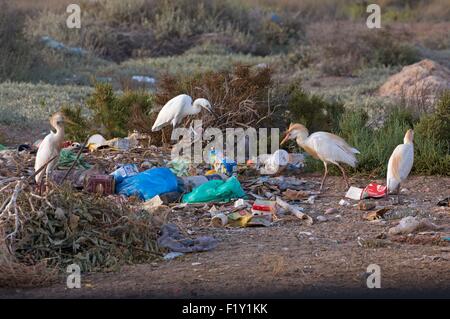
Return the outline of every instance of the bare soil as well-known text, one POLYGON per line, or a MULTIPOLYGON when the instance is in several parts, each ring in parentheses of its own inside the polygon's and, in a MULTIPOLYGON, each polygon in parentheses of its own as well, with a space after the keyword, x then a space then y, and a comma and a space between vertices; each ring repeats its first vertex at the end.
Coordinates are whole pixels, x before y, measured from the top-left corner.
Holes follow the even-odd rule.
MULTIPOLYGON (((214 228, 210 226, 207 211, 171 213, 170 220, 181 226, 193 236, 210 235, 220 240, 218 247, 208 252, 188 254, 173 260, 123 267, 120 272, 83 274, 81 289, 66 289, 66 278, 62 276, 60 282, 50 287, 27 289, 0 289, 0 298, 90 298, 94 297, 111 298, 128 298, 275 297, 326 297, 367 296, 397 297, 415 295, 422 297, 439 296, 450 297, 450 243, 439 239, 450 236, 450 207, 437 207, 438 200, 450 196, 450 177, 411 177, 403 186, 402 204, 394 206, 392 200, 373 200, 378 206, 388 206, 400 214, 416 213, 420 216, 429 217, 432 222, 443 227, 441 230, 415 234, 410 236, 386 235, 389 228, 398 223, 399 219, 380 221, 368 221, 363 218, 366 213, 359 210, 354 206, 342 207, 338 203, 345 193, 345 185, 341 177, 330 177, 325 192, 311 205, 304 204, 305 212, 312 216, 325 215, 329 220, 309 226, 295 217, 286 215, 269 227, 255 228, 214 228), (381 266, 381 289, 368 289, 366 285, 366 269, 371 263, 381 266), (337 214, 324 215, 325 210, 332 207, 339 209, 337 214)), ((352 182, 356 187, 366 185, 368 180, 353 177, 352 182)), ((320 181, 318 174, 306 177, 315 181, 320 181)))

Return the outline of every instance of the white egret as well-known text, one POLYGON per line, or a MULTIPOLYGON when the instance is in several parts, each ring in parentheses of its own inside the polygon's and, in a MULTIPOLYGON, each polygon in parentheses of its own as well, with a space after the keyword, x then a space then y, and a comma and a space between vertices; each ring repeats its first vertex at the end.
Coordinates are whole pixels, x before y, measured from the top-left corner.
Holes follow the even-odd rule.
MULTIPOLYGON (((35 163, 35 171, 36 171, 48 162, 53 157, 57 156, 57 158, 49 163, 46 168, 45 171, 47 182, 50 174, 57 162, 64 140, 64 128, 65 118, 61 112, 56 112, 50 119, 50 123, 52 127, 57 131, 55 132, 50 132, 43 140, 40 144, 37 153, 35 163)), ((43 178, 44 170, 41 170, 35 177, 36 183, 41 184, 43 178)))
POLYGON ((207 110, 212 113, 211 105, 209 101, 203 98, 198 98, 192 104, 192 98, 184 93, 173 98, 166 103, 163 107, 159 113, 155 122, 153 125, 152 130, 153 132, 158 131, 167 125, 172 124, 173 128, 175 128, 177 124, 181 122, 184 117, 190 115, 198 114, 201 110, 203 108, 207 110))
POLYGON ((406 133, 404 137, 404 143, 397 146, 394 150, 390 158, 388 163, 387 176, 387 184, 386 197, 390 193, 397 193, 397 202, 399 202, 399 196, 400 184, 404 182, 407 178, 412 168, 414 159, 414 152, 413 139, 414 133, 412 129, 409 129, 406 133))
POLYGON ((305 150, 310 155, 314 158, 321 160, 323 162, 325 170, 320 187, 321 191, 328 173, 327 164, 331 163, 338 166, 348 187, 350 186, 344 168, 338 163, 344 163, 354 167, 356 166, 357 162, 355 155, 361 152, 347 144, 345 140, 333 134, 325 132, 316 132, 310 135, 306 127, 300 124, 291 124, 284 138, 281 143, 282 144, 291 139, 296 139, 297 144, 305 150))

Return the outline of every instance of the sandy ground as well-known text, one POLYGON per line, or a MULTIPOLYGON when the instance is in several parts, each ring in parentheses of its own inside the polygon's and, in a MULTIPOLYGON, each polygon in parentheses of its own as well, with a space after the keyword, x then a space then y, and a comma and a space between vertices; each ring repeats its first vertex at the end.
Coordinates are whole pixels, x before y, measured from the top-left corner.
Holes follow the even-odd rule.
MULTIPOLYGON (((82 275, 82 289, 67 289, 65 277, 51 287, 30 289, 0 289, 0 298, 90 298, 95 297, 118 298, 138 298, 267 297, 340 297, 353 296, 370 297, 435 296, 450 297, 450 246, 448 242, 433 240, 450 236, 450 208, 436 206, 437 201, 450 195, 450 178, 436 177, 412 177, 404 185, 403 201, 402 205, 392 205, 392 201, 374 200, 380 206, 391 206, 392 210, 405 214, 416 212, 421 216, 428 216, 435 224, 443 226, 443 230, 410 236, 385 236, 389 228, 398 223, 399 219, 370 222, 362 218, 366 214, 355 207, 341 207, 338 203, 344 194, 345 186, 340 177, 330 177, 326 191, 313 205, 303 205, 307 213, 313 216, 322 215, 327 208, 334 207, 339 210, 338 214, 325 215, 329 220, 309 226, 289 214, 268 228, 213 228, 208 225, 208 218, 205 212, 188 212, 172 213, 170 220, 189 230, 192 235, 211 235, 220 240, 218 247, 208 252, 189 254, 172 260, 124 267, 118 273, 99 273, 82 275), (381 266, 381 289, 368 289, 366 285, 366 269, 371 263, 381 266)), ((368 180, 353 178, 352 183, 359 186, 365 185, 368 180)), ((309 179, 316 181, 321 180, 315 175, 309 179)))

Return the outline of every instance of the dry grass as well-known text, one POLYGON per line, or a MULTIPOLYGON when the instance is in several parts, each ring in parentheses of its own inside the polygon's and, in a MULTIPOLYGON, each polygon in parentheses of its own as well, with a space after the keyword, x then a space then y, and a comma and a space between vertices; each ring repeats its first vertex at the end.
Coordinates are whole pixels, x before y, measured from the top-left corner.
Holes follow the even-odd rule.
POLYGON ((58 269, 55 267, 48 267, 46 260, 33 265, 28 265, 6 259, 0 259, 0 288, 33 288, 47 286, 57 281, 58 275, 58 269))
POLYGON ((411 37, 407 30, 402 29, 394 30, 389 27, 378 30, 373 30, 366 28, 363 24, 344 22, 326 22, 322 23, 311 24, 307 29, 307 33, 306 37, 309 41, 312 61, 316 64, 317 68, 327 75, 344 76, 352 76, 359 70, 366 67, 383 66, 404 65, 413 63, 418 60, 418 55, 414 48, 406 43, 411 37))
MULTIPOLYGON (((173 97, 179 94, 188 94, 194 98, 207 98, 213 106, 214 115, 204 112, 195 117, 190 117, 183 122, 182 126, 188 126, 195 119, 199 117, 203 120, 203 127, 213 127, 221 129, 243 127, 241 128, 256 127, 262 127, 273 119, 277 108, 270 99, 270 91, 272 83, 272 70, 267 67, 261 67, 252 68, 248 66, 236 65, 232 71, 207 72, 184 77, 176 77, 168 75, 161 79, 156 96, 157 105, 163 105, 173 97)), ((167 141, 169 136, 169 128, 163 131, 167 141)), ((157 113, 153 113, 155 118, 157 113)))
POLYGON ((286 270, 288 263, 285 257, 281 255, 275 254, 271 255, 263 256, 262 260, 262 264, 266 265, 267 268, 271 275, 275 277, 282 275, 286 270))

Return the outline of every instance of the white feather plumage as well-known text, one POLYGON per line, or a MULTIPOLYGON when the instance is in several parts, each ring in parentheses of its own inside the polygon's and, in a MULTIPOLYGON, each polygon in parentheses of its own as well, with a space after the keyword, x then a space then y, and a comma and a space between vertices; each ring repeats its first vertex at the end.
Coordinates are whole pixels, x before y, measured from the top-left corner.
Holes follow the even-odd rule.
POLYGON ((400 184, 406 180, 412 168, 414 159, 414 148, 412 142, 407 144, 401 144, 396 147, 393 152, 390 158, 388 163, 387 178, 387 186, 389 192, 393 192, 397 190, 400 184))
POLYGON ((188 115, 196 114, 200 112, 202 107, 210 111, 211 106, 209 102, 205 99, 201 98, 196 100, 192 104, 192 98, 188 95, 182 94, 173 98, 166 103, 160 111, 155 122, 152 127, 152 131, 158 131, 167 125, 171 124, 174 129, 176 125, 181 122, 184 117, 188 115))

